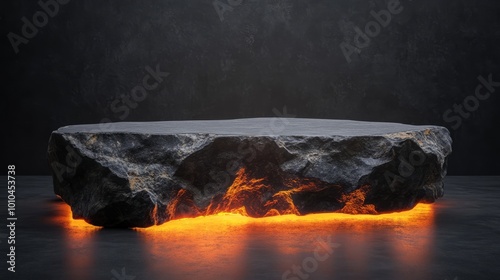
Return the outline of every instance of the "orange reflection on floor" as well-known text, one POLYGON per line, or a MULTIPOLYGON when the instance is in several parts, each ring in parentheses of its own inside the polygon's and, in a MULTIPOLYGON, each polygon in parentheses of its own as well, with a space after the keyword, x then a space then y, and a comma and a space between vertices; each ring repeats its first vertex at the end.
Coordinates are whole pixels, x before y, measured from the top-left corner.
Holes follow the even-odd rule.
POLYGON ((401 265, 399 265, 395 272, 395 279, 427 279, 432 278, 428 270, 423 270, 422 267, 429 267, 431 260, 431 253, 434 247, 434 234, 435 230, 434 215, 434 208, 431 207, 426 214, 428 217, 424 220, 423 218, 418 226, 414 226, 410 227, 406 226, 395 227, 391 235, 390 244, 392 244, 392 251, 394 258, 398 260, 401 265))
POLYGON ((67 263, 66 266, 72 269, 65 270, 69 273, 63 277, 67 279, 91 279, 90 268, 94 266, 94 253, 95 249, 93 237, 96 232, 102 228, 91 225, 82 220, 73 219, 71 209, 67 204, 61 201, 53 204, 55 210, 59 214, 51 218, 50 222, 64 229, 64 246, 65 244, 67 254, 64 259, 67 263))
POLYGON ((58 215, 52 217, 50 222, 59 226, 65 229, 66 236, 70 239, 74 241, 82 241, 86 239, 98 230, 102 228, 100 227, 94 226, 80 219, 73 219, 71 210, 70 206, 65 203, 61 201, 61 202, 54 203, 54 210, 57 211, 58 215))
POLYGON ((165 278, 180 279, 190 278, 190 274, 193 279, 239 279, 243 278, 245 263, 246 230, 245 226, 252 219, 235 214, 220 214, 216 215, 182 219, 170 221, 159 226, 137 229, 144 238, 145 246, 154 261, 150 263, 151 267, 147 270, 158 272, 169 271, 170 275, 165 278))
MULTIPOLYGON (((317 245, 318 239, 330 236, 347 249, 341 255, 353 268, 361 272, 366 269, 371 257, 365 253, 374 245, 374 232, 389 231, 388 237, 383 234, 386 243, 393 244, 395 258, 402 262, 398 267, 421 265, 426 259, 430 240, 421 237, 433 231, 434 212, 432 204, 419 204, 412 210, 403 212, 377 215, 364 214, 356 215, 337 213, 314 214, 305 216, 287 215, 258 218, 253 218, 237 214, 221 213, 215 215, 169 221, 161 225, 137 230, 144 236, 144 242, 156 261, 151 268, 160 271, 170 267, 169 271, 176 271, 181 275, 198 275, 196 269, 202 271, 205 279, 216 279, 222 277, 219 273, 224 272, 224 277, 234 279, 245 278, 248 267, 249 250, 256 247, 262 247, 259 251, 275 261, 274 266, 279 267, 280 271, 301 260, 304 254, 312 253, 317 245)), ((321 269, 332 269, 329 265, 321 269)))
MULTIPOLYGON (((358 276, 362 278, 368 275, 370 264, 374 258, 380 257, 380 253, 371 253, 386 248, 396 262, 391 270, 398 276, 405 279, 416 279, 424 273, 416 269, 429 266, 430 258, 428 253, 432 251, 434 227, 434 206, 430 204, 419 204, 410 211, 378 215, 362 214, 355 215, 338 213, 313 214, 304 216, 288 215, 254 218, 235 214, 221 213, 210 216, 203 216, 170 221, 158 226, 134 229, 142 236, 141 242, 150 257, 147 270, 171 278, 235 279, 248 278, 255 267, 265 265, 274 268, 277 279, 293 265, 300 264, 305 256, 310 256, 318 245, 318 241, 330 238, 341 245, 325 263, 318 268, 318 273, 324 275, 334 275, 338 266, 346 266, 358 276)), ((69 255, 66 258, 72 267, 80 268, 91 265, 94 248, 94 233, 101 228, 90 225, 83 221, 72 219, 70 207, 61 202, 57 207, 59 216, 53 218, 53 222, 65 229, 69 255)))

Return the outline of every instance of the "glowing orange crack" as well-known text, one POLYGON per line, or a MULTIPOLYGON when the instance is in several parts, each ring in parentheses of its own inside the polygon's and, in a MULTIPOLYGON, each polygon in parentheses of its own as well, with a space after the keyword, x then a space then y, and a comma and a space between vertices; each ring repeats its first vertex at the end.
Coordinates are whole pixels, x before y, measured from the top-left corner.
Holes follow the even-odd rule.
MULTIPOLYGON (((211 202, 205 210, 199 209, 193 201, 192 194, 188 191, 183 189, 178 192, 167 208, 167 213, 171 220, 180 218, 200 216, 205 216, 224 212, 240 214, 244 216, 263 217, 291 214, 301 215, 301 213, 295 204, 292 198, 293 194, 307 193, 316 193, 324 190, 327 188, 333 188, 337 191, 341 190, 340 186, 327 186, 311 179, 306 179, 295 177, 288 177, 282 178, 278 175, 274 179, 279 178, 282 182, 272 184, 266 180, 270 178, 253 178, 249 172, 244 168, 240 168, 233 182, 224 195, 220 195, 213 198, 211 202)), ((337 202, 345 206, 335 212, 357 214, 377 214, 374 205, 364 204, 366 194, 369 190, 369 186, 363 186, 358 189, 348 194, 342 194, 337 202)))

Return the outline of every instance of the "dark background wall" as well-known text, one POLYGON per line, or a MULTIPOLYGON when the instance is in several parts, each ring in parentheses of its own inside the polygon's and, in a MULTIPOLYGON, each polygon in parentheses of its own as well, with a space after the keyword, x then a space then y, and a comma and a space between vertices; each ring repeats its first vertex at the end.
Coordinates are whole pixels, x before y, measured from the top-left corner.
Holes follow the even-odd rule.
POLYGON ((449 175, 499 175, 500 138, 497 132, 499 121, 500 87, 487 98, 483 98, 458 128, 456 113, 449 113, 454 121, 444 119, 442 114, 468 98, 471 107, 479 76, 500 82, 500 0, 433 1, 400 0, 402 12, 392 15, 391 22, 372 38, 369 44, 353 54, 349 63, 339 46, 343 42, 354 45, 355 26, 365 29, 365 25, 374 19, 369 11, 387 10, 388 1, 369 1, 337 0, 312 1, 272 0, 268 1, 232 0, 221 18, 214 7, 213 0, 180 1, 162 0, 135 1, 75 0, 63 5, 27 43, 20 43, 17 55, 8 38, 10 31, 22 37, 23 17, 33 20, 33 14, 42 9, 36 1, 2 1, 0 19, 3 38, 1 42, 3 138, 2 166, 15 163, 20 174, 49 174, 46 159, 46 146, 51 131, 68 124, 96 123, 106 119, 114 121, 132 121, 239 118, 243 117, 274 116, 273 109, 300 117, 347 119, 441 125, 449 128, 454 140, 454 152, 450 159, 449 175), (142 84, 148 66, 170 74, 140 102, 125 104, 121 97, 130 97, 132 88, 142 84))

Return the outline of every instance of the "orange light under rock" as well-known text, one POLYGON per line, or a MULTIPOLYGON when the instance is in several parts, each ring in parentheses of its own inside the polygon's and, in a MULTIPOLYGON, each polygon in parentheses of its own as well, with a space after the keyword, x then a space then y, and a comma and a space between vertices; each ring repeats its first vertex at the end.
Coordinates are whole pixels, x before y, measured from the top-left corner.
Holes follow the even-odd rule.
POLYGON ((286 227, 294 227, 298 225, 306 225, 313 226, 318 223, 333 223, 351 225, 355 224, 366 227, 374 226, 378 224, 385 225, 424 226, 432 222, 433 212, 433 204, 428 204, 420 203, 411 210, 377 215, 367 214, 326 213, 310 214, 301 216, 292 214, 255 218, 237 213, 220 212, 216 214, 191 218, 184 218, 170 221, 161 225, 145 228, 141 228, 136 230, 147 232, 158 231, 168 231, 185 230, 201 228, 205 228, 210 225, 220 225, 237 226, 251 224, 265 225, 282 224, 286 224, 286 227))
MULTIPOLYGON (((352 192, 345 194, 341 186, 329 184, 312 178, 301 178, 295 175, 284 173, 278 170, 265 172, 257 175, 243 167, 238 170, 234 180, 223 195, 216 195, 205 209, 198 208, 194 202, 192 193, 184 189, 180 190, 175 197, 169 204, 166 211, 171 220, 188 217, 207 216, 222 213, 230 213, 253 217, 265 217, 291 214, 300 215, 327 211, 352 214, 378 214, 374 205, 365 204, 365 197, 371 187, 365 185, 352 192), (313 208, 317 201, 328 204, 325 208, 317 211, 309 210, 300 209, 294 196, 306 196, 316 196, 316 198, 308 202, 313 208)), ((300 198, 298 204, 303 204, 300 198)))
MULTIPOLYGON (((147 232, 158 231, 174 231, 177 229, 204 228, 212 224, 219 224, 233 226, 252 224, 269 225, 285 223, 290 226, 300 225, 310 225, 323 222, 352 225, 360 223, 367 226, 371 226, 379 224, 384 225, 425 226, 431 224, 434 216, 434 204, 419 203, 412 210, 375 215, 369 214, 324 213, 304 215, 302 216, 292 214, 255 218, 237 213, 220 212, 216 214, 191 218, 183 218, 147 228, 137 228, 136 230, 147 232)), ((58 214, 51 218, 51 222, 60 226, 68 230, 72 238, 77 239, 81 238, 94 232, 101 229, 101 227, 91 225, 80 219, 73 219, 70 206, 61 202, 56 207, 58 214)))

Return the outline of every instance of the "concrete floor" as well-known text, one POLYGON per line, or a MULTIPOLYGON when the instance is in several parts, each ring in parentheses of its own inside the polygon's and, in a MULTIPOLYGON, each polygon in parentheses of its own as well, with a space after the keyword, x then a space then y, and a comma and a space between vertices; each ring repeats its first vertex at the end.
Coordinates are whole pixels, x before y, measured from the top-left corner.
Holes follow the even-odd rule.
POLYGON ((53 196, 51 177, 17 177, 16 234, 16 273, 7 272, 6 254, 8 250, 6 225, 7 191, 0 192, 2 226, 0 233, 0 279, 114 279, 119 280, 162 279, 392 279, 475 279, 500 279, 500 247, 497 243, 500 236, 500 177, 447 177, 445 187, 445 196, 433 205, 420 207, 408 213, 383 217, 354 218, 350 216, 320 215, 308 217, 280 217, 272 219, 247 219, 230 216, 204 217, 174 221, 158 227, 137 230, 99 229, 71 219, 69 208, 53 196))

